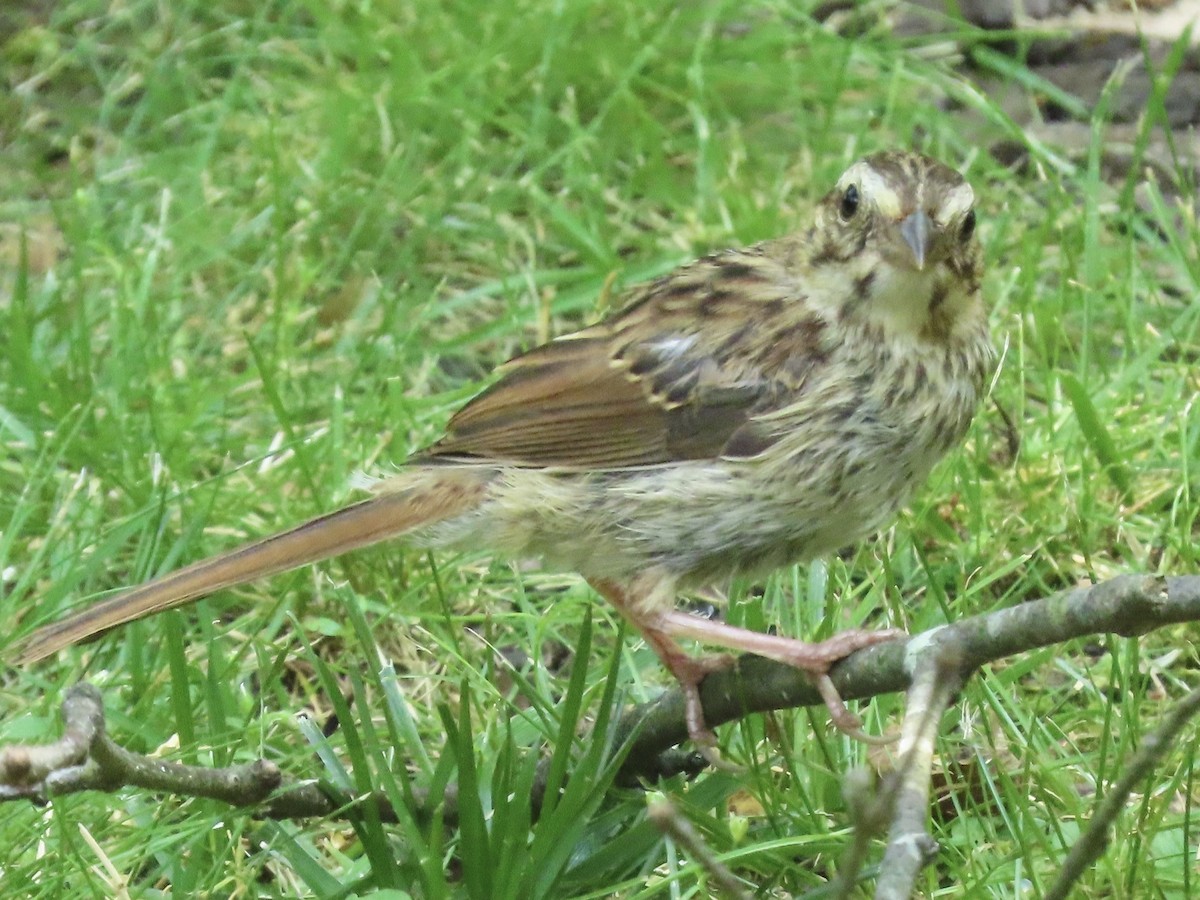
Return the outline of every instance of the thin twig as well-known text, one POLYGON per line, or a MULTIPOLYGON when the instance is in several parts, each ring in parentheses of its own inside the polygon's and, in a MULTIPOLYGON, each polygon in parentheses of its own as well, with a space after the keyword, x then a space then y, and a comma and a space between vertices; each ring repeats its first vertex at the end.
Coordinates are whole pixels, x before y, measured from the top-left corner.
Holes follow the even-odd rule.
POLYGON ((969 672, 964 666, 960 650, 953 642, 943 638, 929 647, 916 669, 898 749, 902 763, 891 776, 893 814, 888 843, 876 888, 875 900, 907 900, 913 893, 919 872, 936 856, 937 845, 928 832, 929 800, 935 744, 942 716, 951 704, 969 672))
POLYGON ((819 897, 829 897, 833 900, 849 900, 857 896, 857 885, 869 855, 873 840, 884 832, 892 816, 894 792, 882 790, 874 773, 868 767, 857 767, 848 772, 843 780, 842 790, 852 828, 851 839, 839 857, 836 878, 830 884, 806 893, 800 900, 819 897))
POLYGON ((1110 838, 1110 828, 1124 809, 1135 786, 1143 779, 1148 777, 1154 768, 1173 747, 1176 739, 1186 725, 1200 710, 1200 688, 1196 688, 1176 705, 1163 722, 1143 738, 1137 752, 1097 808, 1088 826, 1072 847, 1054 884, 1045 896, 1045 900, 1064 900, 1075 883, 1106 849, 1110 838))
POLYGON ((76 768, 86 761, 95 736, 103 729, 103 713, 99 690, 85 683, 73 686, 66 691, 61 706, 61 713, 64 724, 64 735, 58 741, 43 745, 15 745, 0 750, 0 800, 36 797, 40 786, 56 774, 76 768))
POLYGON ((651 822, 686 852, 708 873, 711 885, 723 896, 739 900, 750 900, 751 894, 745 890, 743 884, 715 855, 712 850, 688 820, 682 816, 669 800, 664 797, 655 800, 648 808, 648 816, 651 822))
POLYGON ((0 800, 23 799, 46 800, 55 796, 89 790, 111 791, 128 786, 219 800, 237 806, 255 805, 270 795, 281 783, 280 769, 264 759, 244 765, 215 768, 182 765, 131 752, 107 738, 100 692, 91 684, 83 683, 72 686, 65 694, 61 709, 65 735, 58 741, 47 745, 13 746, 0 750, 0 800))

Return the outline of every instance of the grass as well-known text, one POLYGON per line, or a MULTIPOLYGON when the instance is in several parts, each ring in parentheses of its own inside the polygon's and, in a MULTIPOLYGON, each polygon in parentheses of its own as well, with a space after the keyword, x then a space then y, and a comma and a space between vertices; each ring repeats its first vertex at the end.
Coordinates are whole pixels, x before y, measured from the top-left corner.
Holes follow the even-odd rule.
MULTIPOLYGON (((0 158, 0 568, 7 641, 81 601, 348 501, 355 469, 385 469, 435 438, 448 416, 508 354, 600 316, 609 278, 630 285, 705 251, 793 229, 851 159, 879 146, 917 146, 964 169, 981 197, 980 230, 990 262, 986 288, 1004 358, 993 393, 1019 424, 1021 451, 1008 460, 1002 423, 992 407, 895 526, 848 555, 733 588, 730 620, 813 637, 855 621, 919 629, 1118 572, 1195 572, 1199 239, 1193 208, 1176 206, 1170 185, 1107 184, 1100 176, 1106 109, 1073 111, 1093 123, 1093 151, 1077 164, 1058 148, 1042 148, 939 58, 936 42, 898 43, 865 12, 854 40, 833 35, 784 2, 688 4, 672 12, 639 3, 176 2, 70 0, 6 10, 0 158), (1001 137, 1029 147, 1032 165, 1008 171, 986 152, 1001 137)), ((64 687, 88 677, 105 691, 111 732, 131 748, 209 765, 263 757, 350 794, 373 788, 401 803, 413 788, 460 783, 462 819, 381 825, 364 806, 346 820, 266 823, 208 801, 120 793, 64 797, 47 809, 10 805, 0 827, 0 892, 7 896, 241 896, 702 897, 705 876, 646 822, 644 794, 608 788, 615 750, 600 738, 615 707, 655 695, 666 681, 657 665, 575 578, 477 555, 429 556, 390 546, 239 590, 129 628, 0 682, 0 743, 48 739, 64 687), (568 790, 534 825, 523 803, 539 754, 552 754, 568 790), (534 658, 522 681, 510 688, 493 651, 515 645, 534 658), (550 659, 556 646, 577 651, 565 668, 550 659)), ((1109 638, 1030 653, 979 673, 947 720, 940 752, 948 788, 934 827, 942 852, 922 886, 928 896, 1038 896, 1115 772, 1170 701, 1197 682, 1194 626, 1129 641, 1109 638)), ((798 893, 824 884, 849 836, 840 779, 866 752, 829 731, 821 713, 757 716, 721 733, 728 753, 752 769, 660 785, 731 868, 763 892, 798 893)), ((1080 888, 1081 896, 1188 896, 1194 889, 1194 729, 1124 814, 1119 838, 1080 888)), ((902 700, 881 697, 863 710, 873 730, 895 722, 902 700)), ((1161 95, 1143 120, 1140 149, 1163 121, 1161 95)))

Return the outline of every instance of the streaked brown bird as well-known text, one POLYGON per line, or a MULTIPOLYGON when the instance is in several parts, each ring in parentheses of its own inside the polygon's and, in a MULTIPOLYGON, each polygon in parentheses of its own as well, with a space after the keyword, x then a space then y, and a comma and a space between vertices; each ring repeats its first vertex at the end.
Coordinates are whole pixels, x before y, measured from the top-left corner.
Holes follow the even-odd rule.
POLYGON ((729 657, 691 658, 676 641, 682 637, 783 661, 813 675, 841 727, 853 731, 858 722, 843 706, 826 672, 849 652, 892 636, 890 632, 847 631, 819 644, 753 632, 676 610, 680 587, 709 585, 736 573, 759 572, 829 552, 868 535, 892 518, 943 455, 962 440, 981 397, 994 358, 980 287, 982 259, 972 189, 957 172, 925 155, 884 151, 854 163, 817 207, 811 228, 794 235, 704 257, 634 291, 625 309, 599 324, 542 345, 504 365, 500 379, 452 417, 445 436, 375 488, 372 498, 135 587, 31 634, 18 652, 22 662, 37 660, 97 633, 225 588, 395 537, 420 547, 485 547, 511 557, 541 556, 551 565, 579 572, 638 629, 686 692, 688 733, 707 753, 716 740, 704 723, 697 685, 729 657))

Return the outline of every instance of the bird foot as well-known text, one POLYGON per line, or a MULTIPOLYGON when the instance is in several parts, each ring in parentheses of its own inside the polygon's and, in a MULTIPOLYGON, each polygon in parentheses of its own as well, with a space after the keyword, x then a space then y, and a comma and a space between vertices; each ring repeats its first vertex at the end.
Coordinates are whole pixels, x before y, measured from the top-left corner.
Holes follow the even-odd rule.
POLYGON ((845 735, 870 744, 891 743, 893 736, 870 736, 863 731, 861 719, 848 709, 828 674, 834 664, 859 650, 906 636, 903 631, 895 629, 876 630, 849 629, 821 642, 811 643, 791 638, 750 631, 723 623, 700 619, 677 610, 663 614, 659 626, 664 633, 674 636, 681 635, 705 642, 762 656, 800 669, 812 678, 829 712, 834 726, 845 735))
POLYGON ((719 753, 716 735, 706 723, 699 687, 707 675, 730 668, 736 663, 736 658, 729 654, 722 654, 692 657, 681 651, 675 652, 669 650, 660 653, 660 657, 679 683, 685 702, 685 721, 689 738, 706 761, 715 768, 736 773, 743 772, 742 768, 724 759, 719 753))

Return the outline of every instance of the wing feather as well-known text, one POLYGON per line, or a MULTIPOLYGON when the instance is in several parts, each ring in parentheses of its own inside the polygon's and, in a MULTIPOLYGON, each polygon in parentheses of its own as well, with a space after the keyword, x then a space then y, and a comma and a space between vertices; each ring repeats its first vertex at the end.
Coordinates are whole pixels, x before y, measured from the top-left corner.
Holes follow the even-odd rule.
POLYGON ((622 313, 602 324, 545 344, 506 363, 500 380, 471 401, 450 420, 445 437, 416 458, 423 461, 485 459, 517 465, 574 469, 612 469, 727 456, 752 456, 768 448, 775 437, 758 418, 801 390, 807 350, 795 347, 796 317, 788 302, 787 279, 768 269, 770 262, 753 250, 705 258, 646 287, 622 313), (792 340, 785 354, 779 344, 785 335, 792 340))

